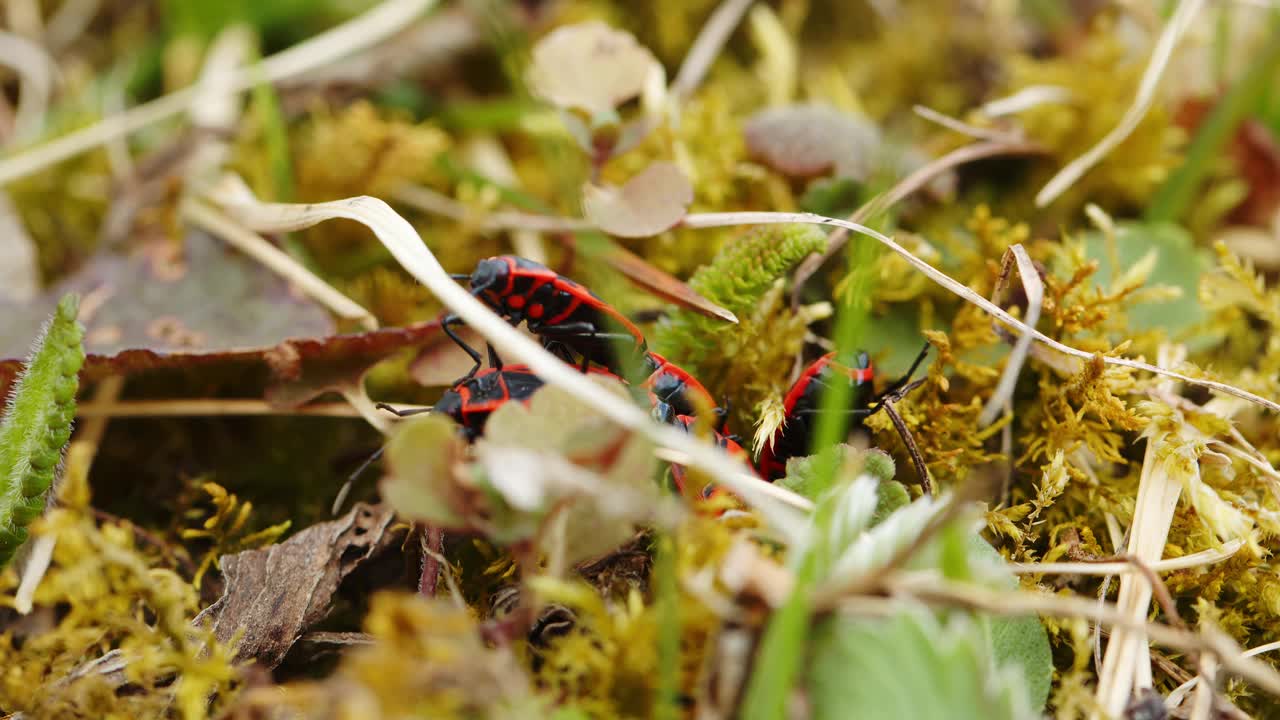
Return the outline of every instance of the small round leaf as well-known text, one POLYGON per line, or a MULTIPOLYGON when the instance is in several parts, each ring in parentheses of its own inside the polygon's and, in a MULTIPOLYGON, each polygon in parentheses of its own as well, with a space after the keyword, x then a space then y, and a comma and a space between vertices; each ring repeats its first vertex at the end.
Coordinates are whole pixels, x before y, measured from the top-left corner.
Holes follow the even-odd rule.
POLYGON ((599 20, 559 28, 546 35, 534 48, 527 80, 533 93, 558 107, 583 111, 588 117, 611 111, 645 91, 646 86, 663 77, 663 68, 648 49, 640 45, 630 33, 613 29, 599 20))
POLYGON ((620 187, 588 184, 583 187, 584 214, 602 230, 618 237, 645 237, 655 235, 676 225, 684 217, 693 198, 693 187, 678 167, 671 163, 656 162, 620 187))

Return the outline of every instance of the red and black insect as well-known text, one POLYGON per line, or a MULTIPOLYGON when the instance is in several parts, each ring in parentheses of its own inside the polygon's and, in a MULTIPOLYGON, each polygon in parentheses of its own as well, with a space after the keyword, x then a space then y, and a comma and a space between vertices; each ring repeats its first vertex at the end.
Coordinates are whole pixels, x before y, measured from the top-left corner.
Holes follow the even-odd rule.
POLYGON ((670 362, 656 352, 645 352, 643 370, 648 375, 641 384, 648 392, 655 417, 664 422, 672 422, 677 416, 692 416, 705 409, 713 409, 717 406, 712 395, 700 382, 684 369, 670 362))
POLYGON ((545 383, 525 365, 508 365, 503 368, 488 368, 460 382, 445 392, 437 403, 432 407, 399 411, 382 404, 378 406, 402 417, 427 412, 435 412, 447 415, 452 418, 460 425, 465 436, 472 440, 481 435, 489 416, 500 407, 510 401, 527 402, 534 392, 545 383))
MULTIPOLYGON (((470 275, 452 275, 469 283, 471 293, 514 325, 524 322, 530 331, 540 336, 545 346, 562 354, 577 353, 584 367, 594 362, 621 374, 638 365, 647 346, 640 329, 625 316, 580 284, 538 263, 517 256, 505 255, 481 260, 470 275)), ((475 376, 482 364, 480 354, 455 335, 449 327, 460 322, 460 317, 450 314, 443 321, 443 329, 476 363, 467 377, 475 376)))
MULTIPOLYGON (((750 455, 737 441, 733 436, 724 435, 712 429, 711 437, 716 445, 732 456, 739 459, 748 467, 755 469, 750 460, 750 455)), ((672 480, 677 489, 683 494, 687 473, 686 468, 674 462, 671 466, 672 480)), ((678 415, 672 421, 674 425, 688 432, 692 432, 693 425, 697 422, 697 418, 687 415, 678 415)), ((713 486, 708 485, 703 492, 703 497, 710 497, 714 491, 713 486)))
POLYGON ((907 373, 879 396, 874 394, 874 369, 867 353, 859 353, 853 368, 834 361, 835 352, 821 356, 803 370, 784 398, 785 418, 762 451, 758 464, 759 472, 770 481, 786 476, 786 463, 790 458, 805 456, 811 454, 812 434, 821 405, 822 394, 836 383, 843 382, 850 386, 849 403, 843 411, 849 415, 851 428, 859 426, 865 418, 879 411, 883 406, 883 398, 902 390, 911 376, 927 354, 927 344, 907 373))

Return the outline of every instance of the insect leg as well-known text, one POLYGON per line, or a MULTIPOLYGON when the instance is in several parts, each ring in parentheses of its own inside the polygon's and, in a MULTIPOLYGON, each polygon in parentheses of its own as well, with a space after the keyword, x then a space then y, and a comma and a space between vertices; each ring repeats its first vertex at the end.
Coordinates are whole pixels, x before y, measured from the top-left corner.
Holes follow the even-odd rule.
POLYGON ((930 346, 926 341, 924 346, 913 362, 907 372, 887 388, 880 396, 882 398, 889 396, 897 392, 908 383, 925 358, 927 357, 930 346))
POLYGON ((462 340, 450 327, 463 321, 457 315, 451 314, 445 317, 441 324, 442 329, 449 338, 471 357, 474 362, 474 367, 461 379, 465 380, 475 376, 482 364, 482 359, 478 351, 462 340))
POLYGON ((397 409, 386 403, 380 402, 375 404, 376 408, 389 412, 399 417, 407 417, 432 411, 433 408, 429 406, 425 407, 402 410, 397 409))

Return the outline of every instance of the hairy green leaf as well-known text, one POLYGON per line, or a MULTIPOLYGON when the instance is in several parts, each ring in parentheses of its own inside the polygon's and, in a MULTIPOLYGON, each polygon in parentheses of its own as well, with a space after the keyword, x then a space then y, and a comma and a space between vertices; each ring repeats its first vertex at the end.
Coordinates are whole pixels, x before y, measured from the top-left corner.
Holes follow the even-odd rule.
MULTIPOLYGON (((1039 618, 1033 616, 1015 617, 988 616, 984 619, 993 658, 999 667, 1017 667, 1021 669, 1029 704, 1036 709, 1043 708, 1049 696, 1054 668, 1051 649, 1046 631, 1039 618)), ((978 535, 968 535, 968 547, 971 558, 980 558, 993 563, 1003 563, 1003 559, 989 543, 978 535)), ((1017 589, 1019 584, 1016 578, 1009 574, 1002 582, 1003 588, 1011 591, 1017 589)))
POLYGON ((0 430, 0 567, 8 563, 27 538, 27 526, 43 513, 46 493, 51 486, 64 448, 70 437, 76 407, 75 398, 78 387, 78 374, 84 362, 82 339, 83 330, 76 320, 79 304, 78 296, 69 294, 60 301, 54 314, 43 330, 12 392, 0 430))
POLYGON ((907 606, 890 618, 863 619, 838 615, 816 627, 808 684, 814 720, 855 716, 863 720, 914 718, 949 718, 953 720, 1009 720, 1033 717, 1015 672, 993 669, 982 627, 964 615, 954 615, 942 621, 924 606, 907 606))

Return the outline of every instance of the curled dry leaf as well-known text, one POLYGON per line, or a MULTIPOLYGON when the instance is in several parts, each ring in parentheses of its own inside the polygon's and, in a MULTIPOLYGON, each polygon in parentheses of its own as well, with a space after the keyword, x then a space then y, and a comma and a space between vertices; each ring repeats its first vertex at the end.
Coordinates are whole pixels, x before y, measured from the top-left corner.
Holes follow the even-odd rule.
POLYGON ((586 184, 583 191, 584 214, 606 232, 621 237, 645 237, 655 235, 676 225, 684 217, 693 198, 693 186, 676 165, 657 161, 620 187, 586 184))
POLYGON ((178 365, 195 357, 270 347, 291 336, 323 336, 333 332, 333 323, 327 312, 310 301, 292 294, 287 284, 251 260, 226 250, 208 235, 191 232, 177 248, 168 243, 146 245, 131 256, 103 252, 91 258, 81 270, 27 304, 0 303, 5 322, 0 323, 0 388, 6 387, 35 332, 63 293, 74 292, 82 296, 81 321, 86 327, 87 381, 112 373, 155 366, 178 365))
POLYGON ((867 120, 826 105, 811 104, 786 106, 763 110, 749 118, 744 127, 746 146, 751 155, 775 170, 791 176, 808 177, 823 175, 834 169, 836 176, 861 181, 866 180, 874 168, 880 137, 879 129, 867 120))
POLYGON ((298 533, 281 544, 221 557, 220 563, 225 581, 223 596, 195 617, 194 624, 208 623, 220 641, 227 642, 242 633, 236 652, 237 660, 253 659, 270 669, 278 665, 299 637, 328 614, 333 597, 342 581, 362 564, 395 545, 400 539, 389 530, 395 514, 390 508, 358 504, 342 518, 317 524, 298 533))
POLYGON ((613 29, 599 20, 558 28, 544 37, 534 48, 527 79, 533 93, 560 108, 580 110, 591 116, 610 112, 623 103, 640 95, 656 76, 661 85, 663 69, 651 52, 639 44, 630 33, 613 29))

